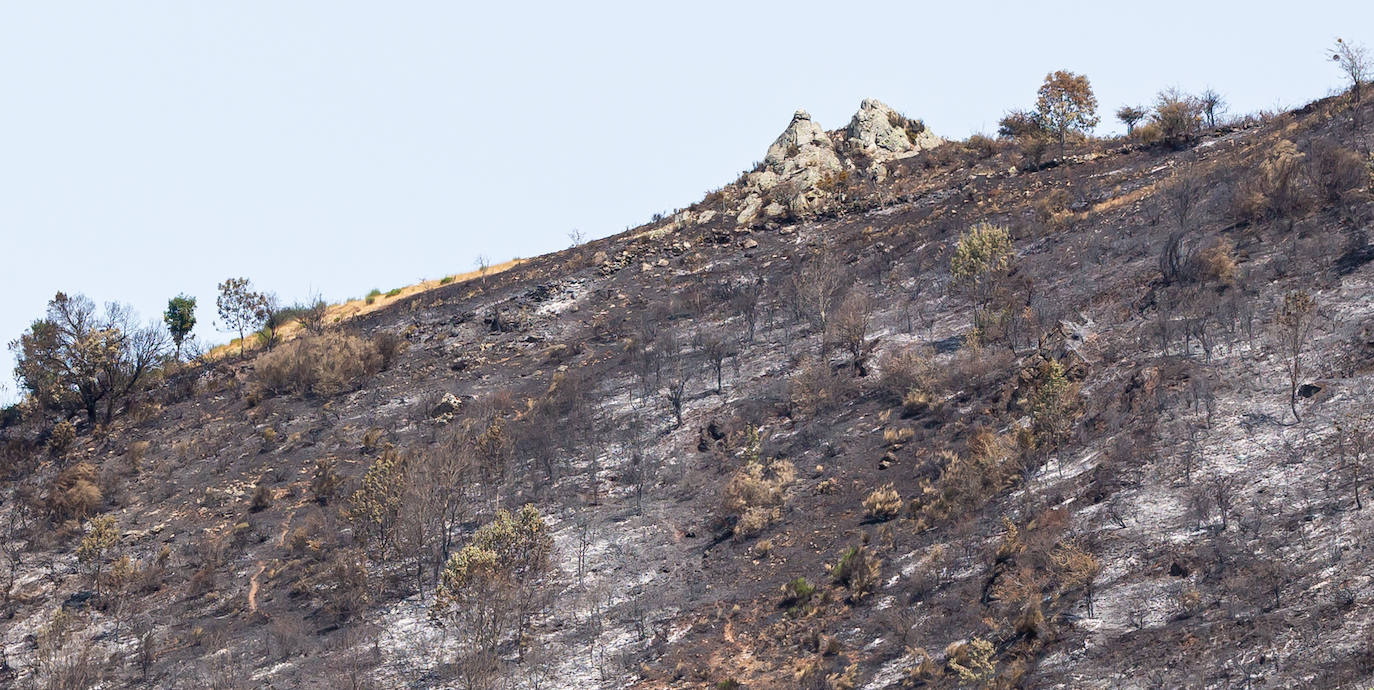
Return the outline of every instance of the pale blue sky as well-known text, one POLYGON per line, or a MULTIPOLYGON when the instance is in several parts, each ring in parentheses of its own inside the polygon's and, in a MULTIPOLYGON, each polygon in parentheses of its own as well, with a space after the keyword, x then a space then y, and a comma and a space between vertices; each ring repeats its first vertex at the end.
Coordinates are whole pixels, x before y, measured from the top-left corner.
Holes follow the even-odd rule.
MULTIPOLYGON (((952 138, 992 130, 1005 109, 1029 105, 1045 72, 1063 68, 1089 75, 1104 110, 1104 132, 1115 128, 1107 113, 1126 102, 1148 102, 1161 87, 1217 88, 1238 112, 1299 104, 1333 91, 1340 79, 1323 54, 1336 36, 1374 44, 1374 2, 1131 3, 1108 11, 1103 3, 662 3, 248 2, 62 2, 5 0, 0 6, 0 202, 0 342, 16 338, 58 289, 132 304, 149 320, 179 291, 200 298, 198 334, 220 342, 227 336, 213 331, 215 284, 241 274, 290 303, 317 291, 332 301, 470 269, 478 253, 496 261, 563 248, 573 227, 599 238, 647 220, 653 212, 687 205, 757 161, 797 107, 806 107, 827 129, 843 126, 863 97, 877 97, 952 138)), ((0 378, 13 390, 7 349, 0 378)))

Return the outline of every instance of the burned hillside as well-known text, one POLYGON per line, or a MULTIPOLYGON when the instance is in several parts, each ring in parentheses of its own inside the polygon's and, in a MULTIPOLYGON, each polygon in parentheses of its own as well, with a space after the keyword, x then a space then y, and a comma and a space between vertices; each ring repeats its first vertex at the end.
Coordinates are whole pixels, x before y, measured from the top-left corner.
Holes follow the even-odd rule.
POLYGON ((1374 321, 1370 125, 1345 96, 1222 124, 1111 139, 1068 138, 1064 152, 1018 134, 947 142, 877 101, 866 101, 845 130, 826 131, 800 110, 758 166, 694 205, 627 232, 405 296, 350 318, 303 328, 271 347, 168 367, 106 421, 17 411, 5 420, 0 553, 0 685, 78 687, 1355 687, 1374 678, 1368 484, 1374 477, 1374 321))

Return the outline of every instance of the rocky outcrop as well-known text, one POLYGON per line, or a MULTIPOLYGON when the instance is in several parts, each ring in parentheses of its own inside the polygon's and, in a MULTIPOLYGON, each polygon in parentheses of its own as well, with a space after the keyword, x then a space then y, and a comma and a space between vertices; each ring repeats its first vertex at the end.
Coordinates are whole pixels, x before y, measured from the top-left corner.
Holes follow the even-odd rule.
POLYGON ((841 173, 844 168, 830 135, 804 110, 797 110, 787 128, 767 150, 762 169, 749 174, 746 179, 745 197, 735 221, 740 225, 749 225, 764 216, 775 218, 787 213, 800 214, 812 208, 818 195, 817 186, 823 179, 841 173))
POLYGON ((871 178, 881 181, 888 174, 884 162, 909 156, 942 143, 919 122, 905 117, 876 99, 865 99, 845 129, 832 134, 827 132, 804 110, 796 111, 787 127, 768 149, 761 168, 746 175, 742 197, 735 211, 735 223, 740 226, 750 226, 760 221, 800 216, 817 208, 825 196, 823 181, 856 169, 853 157, 859 154, 866 158, 868 167, 864 172, 871 178))
POLYGON ((863 101, 845 131, 845 142, 851 149, 865 154, 879 162, 908 156, 937 145, 943 141, 927 130, 921 122, 909 119, 878 100, 869 98, 863 101))
POLYGON ((794 114, 790 124, 768 149, 764 161, 766 168, 781 178, 791 180, 798 176, 803 176, 808 184, 812 184, 828 174, 838 173, 843 168, 829 134, 804 110, 798 110, 794 114))

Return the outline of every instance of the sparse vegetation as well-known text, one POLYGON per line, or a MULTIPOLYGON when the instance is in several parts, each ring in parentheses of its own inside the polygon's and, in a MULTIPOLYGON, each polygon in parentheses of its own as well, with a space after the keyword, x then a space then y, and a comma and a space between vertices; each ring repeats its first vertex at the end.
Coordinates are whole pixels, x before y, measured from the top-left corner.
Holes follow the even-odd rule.
MULTIPOLYGON (((0 424, 0 682, 43 688, 55 675, 139 688, 191 677, 208 686, 317 684, 358 688, 397 682, 481 688, 640 684, 655 687, 1017 687, 1109 685, 1134 668, 1148 685, 1302 684, 1345 688, 1366 682, 1362 559, 1374 444, 1364 392, 1374 374, 1370 169, 1364 139, 1345 120, 1354 94, 1235 120, 1203 92, 1177 127, 1145 108, 1121 108, 1131 139, 1097 140, 1040 112, 1008 112, 995 138, 950 141, 908 156, 844 144, 847 129, 827 132, 844 172, 782 179, 777 167, 757 167, 704 202, 592 245, 410 286, 331 307, 316 297, 269 312, 245 357, 203 356, 190 334, 176 363, 165 345, 128 396, 90 416, 74 384, 50 406, 26 386, 0 424), (739 211, 756 194, 760 215, 741 226, 739 211)), ((893 115, 883 136, 925 134, 917 121, 893 115)), ((828 156, 821 138, 792 152, 828 156)))

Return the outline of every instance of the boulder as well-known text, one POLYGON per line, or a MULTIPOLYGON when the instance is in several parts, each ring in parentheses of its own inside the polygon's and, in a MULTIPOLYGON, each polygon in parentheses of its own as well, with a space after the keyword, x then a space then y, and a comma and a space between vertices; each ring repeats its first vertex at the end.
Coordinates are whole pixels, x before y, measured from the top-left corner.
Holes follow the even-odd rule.
POLYGON ((445 393, 443 397, 430 409, 429 413, 431 418, 438 418, 458 412, 462 405, 461 400, 452 393, 445 393))
POLYGON ((749 225, 757 218, 763 206, 762 198, 757 194, 751 194, 746 198, 742 207, 736 219, 737 225, 749 225))

